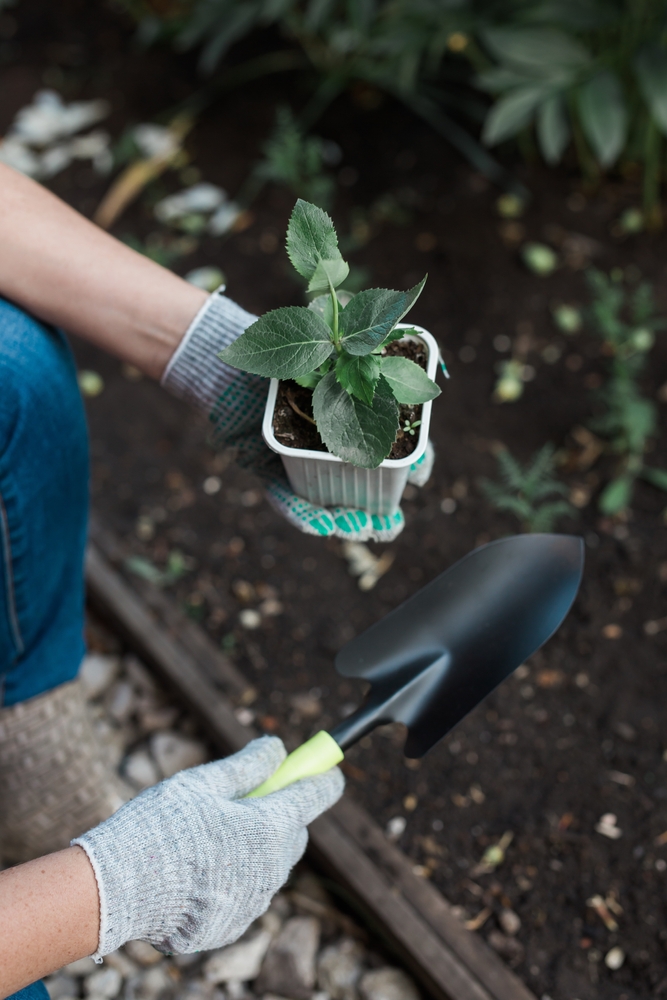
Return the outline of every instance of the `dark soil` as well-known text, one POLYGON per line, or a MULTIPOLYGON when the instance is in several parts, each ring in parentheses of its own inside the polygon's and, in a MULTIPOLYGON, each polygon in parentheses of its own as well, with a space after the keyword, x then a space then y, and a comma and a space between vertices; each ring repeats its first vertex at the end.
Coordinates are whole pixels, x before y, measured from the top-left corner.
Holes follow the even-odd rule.
MULTIPOLYGON (((290 380, 279 384, 274 411, 273 426, 276 439, 286 447, 319 451, 328 451, 320 436, 316 426, 313 421, 312 391, 290 380)), ((399 408, 399 427, 396 439, 387 458, 394 460, 409 456, 414 451, 419 439, 419 430, 409 431, 417 421, 421 422, 422 406, 402 404, 399 408)), ((400 342, 396 341, 386 347, 384 353, 390 356, 402 356, 414 361, 426 370, 427 356, 421 345, 414 342, 400 342)))
MULTIPOLYGON (((592 417, 591 389, 605 375, 606 363, 595 338, 557 333, 550 317, 551 303, 588 301, 582 268, 590 260, 606 270, 616 266, 651 279, 665 312, 666 234, 617 237, 612 225, 624 208, 640 201, 634 181, 608 181, 595 193, 582 191, 575 173, 519 169, 535 197, 521 222, 502 222, 493 210, 497 193, 418 120, 384 97, 370 103, 355 90, 332 106, 316 129, 344 149, 334 219, 367 240, 349 259, 371 270, 372 284, 408 288, 428 269, 430 278, 413 316, 439 339, 452 376, 433 409, 432 435, 437 454, 434 476, 424 489, 405 491, 406 530, 391 547, 395 562, 374 590, 362 593, 348 572, 341 545, 298 534, 265 503, 259 483, 205 446, 205 423, 153 385, 81 342, 75 346, 81 364, 104 375, 106 390, 89 404, 95 509, 123 539, 128 552, 163 566, 174 548, 188 555, 189 572, 171 587, 178 599, 253 680, 259 694, 251 709, 264 731, 281 733, 290 747, 341 717, 360 697, 358 686, 335 675, 332 661, 339 648, 475 546, 519 528, 513 519, 492 509, 477 489, 478 478, 497 474, 493 452, 500 440, 523 462, 547 440, 571 451, 565 479, 582 504, 580 518, 561 527, 584 535, 587 546, 586 576, 574 610, 555 638, 421 762, 403 759, 400 733, 390 728, 368 737, 347 756, 348 787, 382 824, 400 815, 407 821, 399 844, 469 920, 490 909, 478 932, 504 953, 536 995, 563 1000, 644 1000, 667 992, 667 760, 667 630, 644 625, 664 620, 667 559, 664 495, 640 483, 628 519, 600 517, 595 497, 614 469, 613 455, 589 463, 571 432, 592 417), (520 344, 536 374, 517 403, 501 406, 492 401, 499 333, 520 344), (523 238, 556 242, 564 265, 546 280, 526 272, 516 250, 523 238), (477 867, 486 849, 507 833, 514 834, 503 863, 487 874, 477 867), (589 900, 600 894, 617 906, 617 930, 609 929, 589 900), (515 939, 502 935, 504 908, 513 908, 523 923, 515 939), (614 813, 621 836, 612 840, 595 830, 602 814, 614 813), (400 226, 379 213, 389 196, 406 216, 400 226), (624 949, 625 964, 614 972, 603 961, 613 945, 624 949), (238 615, 247 608, 260 609, 261 626, 243 629, 238 615)), ((0 82, 0 133, 42 82, 58 79, 71 97, 109 95, 116 108, 110 126, 117 135, 128 121, 148 120, 197 86, 189 63, 163 52, 133 53, 125 26, 99 7, 72 3, 8 9, 26 31, 5 44, 0 82)), ((224 242, 206 238, 176 266, 182 273, 199 264, 219 263, 227 275, 229 295, 256 312, 303 301, 280 246, 294 195, 270 187, 253 207, 253 225, 224 242)), ((276 102, 303 103, 302 80, 263 80, 227 96, 197 124, 188 146, 205 179, 238 190, 271 126, 276 102)), ((91 214, 106 185, 80 165, 53 180, 52 188, 83 211, 91 214)), ((667 378, 666 338, 660 333, 642 388, 653 398, 667 378)), ((114 231, 145 237, 157 226, 142 202, 126 213, 114 231)), ((664 410, 651 464, 667 466, 664 410)), ((163 188, 175 189, 177 178, 165 178, 163 188)))

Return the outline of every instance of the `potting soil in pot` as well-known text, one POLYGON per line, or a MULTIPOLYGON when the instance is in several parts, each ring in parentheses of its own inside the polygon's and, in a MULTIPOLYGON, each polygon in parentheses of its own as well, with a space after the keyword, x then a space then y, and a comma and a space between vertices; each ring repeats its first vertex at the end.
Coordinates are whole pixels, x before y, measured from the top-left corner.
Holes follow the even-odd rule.
MULTIPOLYGON (((327 451, 312 418, 312 390, 301 386, 292 380, 280 381, 274 412, 273 425, 275 437, 284 447, 316 451, 327 451)), ((395 460, 409 456, 419 443, 419 431, 417 426, 412 433, 403 430, 407 423, 413 427, 417 421, 421 421, 422 405, 403 405, 399 406, 399 419, 400 427, 388 458, 395 460)), ((422 343, 414 341, 395 341, 385 349, 385 355, 405 357, 417 363, 426 371, 427 355, 422 343)))

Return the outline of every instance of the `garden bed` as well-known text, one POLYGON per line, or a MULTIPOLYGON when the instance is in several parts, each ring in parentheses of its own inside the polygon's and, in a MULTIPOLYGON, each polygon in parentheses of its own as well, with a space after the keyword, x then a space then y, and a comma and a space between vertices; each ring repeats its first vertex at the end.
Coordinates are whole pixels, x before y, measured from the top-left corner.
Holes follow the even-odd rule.
MULTIPOLYGON (((437 337, 452 375, 433 411, 432 434, 438 458, 428 487, 405 492, 406 531, 390 548, 394 562, 373 590, 361 593, 338 544, 298 534, 265 504, 258 482, 207 449, 204 423, 146 379, 77 342, 79 364, 104 376, 105 392, 90 401, 94 505, 133 553, 163 568, 174 549, 185 554, 187 571, 170 590, 250 678, 258 693, 248 709, 260 729, 281 734, 290 747, 339 718, 361 695, 332 670, 336 650, 476 545, 517 529, 515 521, 494 511, 476 487, 479 476, 495 474, 494 450, 500 440, 523 460, 547 440, 572 451, 566 481, 586 502, 577 521, 562 525, 587 538, 587 566, 580 598, 559 635, 422 762, 403 760, 400 734, 391 729, 367 738, 347 756, 348 787, 421 870, 505 957, 534 993, 558 1000, 639 1000, 666 991, 667 764, 664 760, 667 631, 660 625, 667 582, 667 534, 661 514, 665 496, 640 483, 629 520, 600 518, 594 493, 614 465, 609 457, 586 469, 573 430, 591 417, 590 391, 606 368, 598 341, 584 334, 569 338, 555 329, 549 312, 553 301, 587 302, 583 268, 589 260, 602 268, 635 268, 654 283, 663 312, 666 234, 613 237, 613 221, 639 196, 631 183, 608 182, 593 198, 583 194, 575 176, 533 169, 528 179, 535 200, 520 222, 500 220, 493 209, 497 193, 419 122, 385 99, 370 111, 355 92, 336 103, 316 130, 343 148, 335 220, 352 220, 358 241, 375 233, 350 259, 371 271, 374 284, 404 289, 429 271, 429 280, 413 316, 437 337), (518 402, 502 406, 492 402, 498 335, 522 341, 535 376, 518 402), (523 239, 549 240, 560 246, 565 266, 541 280, 524 269, 517 251, 523 239), (479 866, 484 851, 507 833, 513 834, 502 864, 485 873, 479 866), (408 215, 399 227, 377 207, 381 195, 408 215), (604 923, 595 896, 615 900, 622 910, 604 923), (618 839, 595 831, 602 815, 617 816, 618 839), (622 968, 612 972, 603 960, 614 946, 626 955, 622 968), (502 923, 508 908, 522 920, 514 935, 502 923)), ((0 132, 43 80, 47 62, 87 95, 112 94, 115 131, 127 121, 148 120, 197 85, 187 64, 166 54, 133 55, 124 46, 123 26, 89 29, 82 14, 73 43, 65 20, 57 45, 79 44, 84 68, 61 66, 54 38, 29 40, 7 56, 0 74, 0 132)), ((180 272, 216 262, 227 274, 229 295, 254 312, 302 301, 279 244, 294 198, 290 192, 269 187, 252 209, 252 225, 223 243, 208 237, 176 265, 180 272)), ((272 81, 255 83, 209 110, 194 131, 190 146, 204 178, 236 192, 271 127, 278 89, 272 81)), ((53 189, 91 215, 107 185, 80 165, 53 180, 53 189)), ((114 232, 145 237, 157 227, 148 208, 138 205, 122 216, 114 232)), ((644 386, 653 398, 667 378, 667 353, 660 333, 644 386)), ((664 437, 651 457, 658 466, 667 463, 664 437)), ((279 99, 301 100, 283 84, 279 99)))

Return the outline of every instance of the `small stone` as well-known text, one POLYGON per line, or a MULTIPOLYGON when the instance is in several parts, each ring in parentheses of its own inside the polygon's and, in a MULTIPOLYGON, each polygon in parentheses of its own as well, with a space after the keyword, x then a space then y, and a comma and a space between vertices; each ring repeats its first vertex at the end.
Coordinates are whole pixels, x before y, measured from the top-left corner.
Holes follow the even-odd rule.
POLYGON ((507 960, 511 966, 519 964, 523 958, 524 954, 524 949, 522 944, 514 937, 506 935, 497 930, 492 930, 488 937, 488 941, 492 948, 507 960))
POLYGON ((206 761, 208 757, 206 749, 202 743, 196 740, 190 739, 173 732, 156 733, 151 739, 150 744, 151 753, 157 764, 163 777, 167 778, 184 769, 200 765, 206 761))
POLYGON ((87 976, 99 968, 92 958, 87 957, 78 960, 64 967, 63 971, 70 975, 80 977, 87 976))
POLYGON ((499 919, 502 930, 508 935, 513 936, 517 934, 521 927, 521 919, 512 909, 503 909, 500 914, 499 919))
POLYGON ((125 944, 124 950, 132 960, 143 966, 152 966, 157 964, 163 960, 164 956, 154 948, 148 942, 140 941, 130 941, 125 944))
POLYGON ((67 1000, 67 998, 77 997, 79 992, 77 979, 74 976, 65 974, 59 973, 45 979, 44 981, 50 1000, 67 1000))
POLYGON ((288 996, 297 1000, 309 1000, 316 978, 316 968, 315 964, 320 935, 320 924, 316 918, 308 916, 297 916, 288 920, 277 937, 273 941, 264 961, 256 987, 257 992, 272 992, 288 996))
POLYGON ((251 609, 243 609, 239 615, 239 621, 242 627, 249 630, 254 630, 260 626, 262 620, 261 615, 257 610, 251 609))
POLYGON ((115 679, 119 668, 119 657, 93 653, 85 657, 80 668, 79 677, 86 698, 92 700, 103 694, 115 679))
POLYGON ((262 963, 272 939, 271 933, 265 929, 245 940, 239 941, 212 954, 204 966, 204 974, 207 981, 216 984, 227 983, 231 981, 243 982, 252 981, 259 975, 262 963))
POLYGON ((125 980, 136 975, 139 971, 137 964, 121 951, 119 950, 107 954, 104 958, 104 965, 117 969, 125 980))
POLYGON ((603 815, 595 826, 595 831, 611 839, 619 839, 622 835, 622 831, 617 825, 617 818, 615 814, 609 813, 603 815))
POLYGON ((109 694, 109 698, 107 706, 107 711, 114 721, 119 724, 126 722, 134 709, 135 705, 135 697, 132 685, 125 681, 120 681, 113 686, 109 694))
POLYGON ((128 756, 124 764, 122 771, 124 777, 135 787, 140 790, 150 787, 160 781, 160 774, 154 761, 146 750, 138 750, 128 756))
POLYGON ((107 998, 107 1000, 113 1000, 120 992, 123 982, 123 978, 120 972, 115 968, 110 967, 102 969, 87 976, 84 982, 84 992, 87 997, 93 996, 107 998))
POLYGON ((319 988, 329 995, 334 1000, 355 1000, 357 993, 356 986, 363 971, 363 961, 364 953, 359 943, 349 938, 345 938, 337 943, 326 948, 321 952, 317 965, 317 980, 319 988))
POLYGON ((308 692, 294 694, 290 699, 290 703, 293 709, 306 719, 314 719, 320 716, 322 712, 322 704, 321 699, 308 692))
POLYGON ((398 840, 401 837, 405 830, 407 825, 407 820, 402 816, 396 816, 389 820, 386 827, 385 832, 388 839, 394 841, 398 840))
POLYGON ((153 1000, 157 997, 165 990, 173 986, 173 980, 169 975, 166 969, 161 966, 156 966, 148 969, 142 976, 137 991, 138 996, 144 1000, 153 1000))
POLYGON ((625 954, 620 947, 613 947, 606 955, 604 960, 607 967, 612 970, 620 969, 625 960, 625 954))
POLYGON ((177 721, 179 714, 179 710, 173 706, 153 706, 140 709, 138 713, 138 720, 144 732, 150 733, 171 728, 177 721))
POLYGON ((366 973, 361 979, 359 986, 359 991, 363 1000, 420 1000, 420 994, 411 978, 401 970, 393 967, 383 967, 366 973))

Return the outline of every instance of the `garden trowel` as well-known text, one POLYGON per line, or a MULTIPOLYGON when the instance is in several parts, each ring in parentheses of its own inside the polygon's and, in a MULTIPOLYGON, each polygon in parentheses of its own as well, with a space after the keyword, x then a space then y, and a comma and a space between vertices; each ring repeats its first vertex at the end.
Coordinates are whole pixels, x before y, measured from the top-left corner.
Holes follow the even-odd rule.
POLYGON ((342 760, 345 750, 377 726, 399 721, 408 728, 404 754, 412 759, 423 756, 557 630, 572 605, 582 577, 584 553, 582 538, 555 534, 529 534, 505 538, 474 550, 342 649, 335 660, 339 674, 371 683, 363 704, 330 732, 321 731, 289 755, 275 773, 249 795, 262 796, 299 780, 325 771, 342 760))

